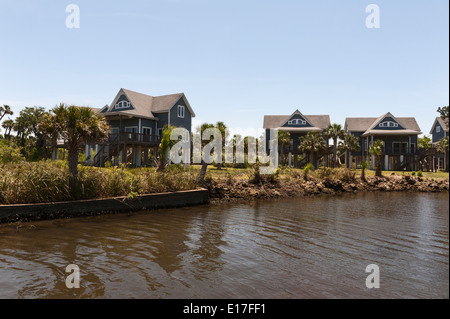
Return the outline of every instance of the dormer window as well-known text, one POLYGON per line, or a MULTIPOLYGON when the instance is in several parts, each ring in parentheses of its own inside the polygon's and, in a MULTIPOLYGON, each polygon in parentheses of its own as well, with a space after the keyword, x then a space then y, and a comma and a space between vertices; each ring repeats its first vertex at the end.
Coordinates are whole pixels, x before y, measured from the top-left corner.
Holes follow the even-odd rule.
POLYGON ((179 118, 184 118, 185 114, 185 106, 181 105, 178 105, 178 109, 177 114, 179 118))
POLYGON ((305 125, 306 123, 306 121, 301 119, 291 119, 293 120, 289 120, 288 123, 290 125, 305 125))
POLYGON ((381 123, 380 122, 379 127, 398 127, 398 123, 397 123, 390 121, 386 121, 381 123))
POLYGON ((127 101, 121 101, 117 103, 116 102, 115 108, 117 109, 128 108, 130 107, 130 103, 127 101))

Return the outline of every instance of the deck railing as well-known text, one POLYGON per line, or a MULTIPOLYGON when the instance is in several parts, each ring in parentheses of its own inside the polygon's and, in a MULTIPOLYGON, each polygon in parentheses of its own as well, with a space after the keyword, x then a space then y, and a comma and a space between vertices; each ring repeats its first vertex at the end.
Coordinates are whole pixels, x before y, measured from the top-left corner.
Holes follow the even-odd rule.
POLYGON ((119 133, 110 134, 108 140, 111 143, 114 139, 116 142, 123 143, 140 143, 156 145, 160 143, 161 141, 161 136, 157 135, 144 134, 140 133, 128 132, 121 132, 119 133), (116 138, 118 135, 118 141, 116 138))

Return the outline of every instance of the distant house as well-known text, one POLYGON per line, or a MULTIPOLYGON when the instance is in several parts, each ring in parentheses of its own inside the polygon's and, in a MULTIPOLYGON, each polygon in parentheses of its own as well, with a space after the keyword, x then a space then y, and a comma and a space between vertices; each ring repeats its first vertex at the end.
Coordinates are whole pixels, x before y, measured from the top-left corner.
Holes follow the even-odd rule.
POLYGON ((436 117, 435 121, 431 129, 430 133, 432 136, 432 144, 434 145, 442 139, 449 136, 449 129, 448 125, 445 124, 444 120, 440 117, 436 117))
MULTIPOLYGON (((270 129, 277 129, 280 131, 285 131, 290 133, 291 143, 284 151, 289 154, 289 159, 291 159, 291 155, 304 155, 297 149, 300 144, 300 137, 307 135, 310 132, 319 132, 323 135, 325 131, 331 123, 329 115, 304 115, 298 110, 290 115, 265 115, 264 118, 263 127, 266 131, 266 147, 268 147, 270 136, 270 129)), ((294 161, 293 166, 298 167, 298 156, 293 156, 294 161)), ((328 147, 328 139, 324 138, 324 139, 328 147)))
POLYGON ((369 152, 369 148, 375 140, 382 140, 384 144, 383 151, 382 170, 416 170, 418 157, 418 136, 422 133, 414 117, 396 117, 389 112, 377 118, 346 118, 344 129, 347 133, 358 137, 361 151, 350 154, 350 163, 354 162, 358 167, 363 161, 367 161, 374 170, 375 159, 369 152))
MULTIPOLYGON (((436 118, 431 129, 430 134, 432 135, 432 139, 431 143, 434 148, 438 142, 444 138, 449 136, 449 128, 441 117, 436 117, 436 118)), ((446 169, 449 162, 449 158, 448 157, 450 153, 447 153, 447 158, 448 159, 444 160, 444 154, 440 153, 442 154, 436 154, 434 160, 434 168, 437 169, 443 168, 446 169)))
POLYGON ((151 96, 121 88, 110 105, 98 110, 108 121, 110 128, 110 134, 108 140, 102 145, 86 146, 86 158, 91 158, 96 166, 102 166, 108 161, 115 164, 122 163, 131 163, 136 166, 152 165, 149 161, 149 151, 156 158, 156 151, 161 139, 163 129, 166 125, 186 128, 190 134, 192 126, 192 119, 195 114, 184 93, 180 93, 161 96, 151 96), (94 147, 96 151, 95 157, 92 156, 94 147))

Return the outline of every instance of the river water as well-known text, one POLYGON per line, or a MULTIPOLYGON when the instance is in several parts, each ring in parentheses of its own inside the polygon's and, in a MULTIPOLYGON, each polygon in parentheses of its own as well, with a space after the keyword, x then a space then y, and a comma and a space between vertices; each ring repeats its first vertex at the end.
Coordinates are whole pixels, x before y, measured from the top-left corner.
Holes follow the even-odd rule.
POLYGON ((338 196, 269 200, 245 203, 163 210, 127 215, 118 215, 27 223, 17 228, 0 226, 0 298, 280 298, 449 298, 449 194, 395 193, 361 193, 338 196), (80 288, 69 289, 66 285, 66 267, 71 263, 80 268, 80 288), (380 287, 371 289, 366 288, 366 278, 371 274, 365 270, 370 263, 379 267, 380 287))

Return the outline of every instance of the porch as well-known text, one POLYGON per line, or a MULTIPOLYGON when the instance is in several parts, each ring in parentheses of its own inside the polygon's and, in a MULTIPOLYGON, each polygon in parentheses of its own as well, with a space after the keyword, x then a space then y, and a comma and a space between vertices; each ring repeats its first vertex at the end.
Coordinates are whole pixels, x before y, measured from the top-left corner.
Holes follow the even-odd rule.
POLYGON ((107 163, 114 165, 125 164, 129 163, 134 166, 138 167, 143 166, 153 166, 157 156, 157 150, 161 141, 161 136, 157 135, 129 132, 111 133, 107 140, 102 144, 90 145, 86 145, 85 153, 86 163, 90 165, 102 167, 107 163))

